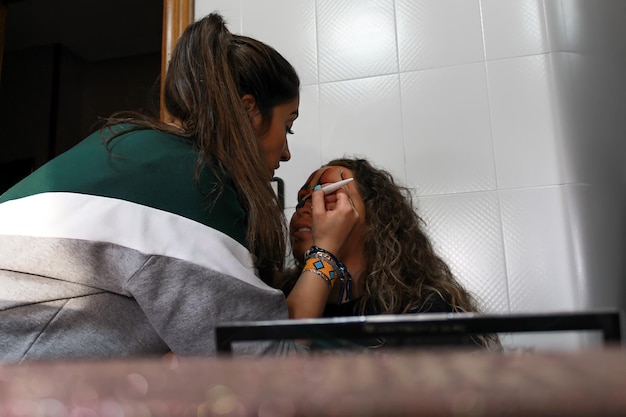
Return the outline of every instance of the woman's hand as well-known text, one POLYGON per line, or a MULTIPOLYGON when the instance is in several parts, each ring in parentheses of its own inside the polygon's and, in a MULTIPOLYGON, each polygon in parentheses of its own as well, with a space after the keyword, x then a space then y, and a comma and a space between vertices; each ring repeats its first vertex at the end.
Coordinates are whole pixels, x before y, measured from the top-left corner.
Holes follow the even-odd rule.
MULTIPOLYGON (((352 203, 349 195, 345 189, 340 189, 336 193, 327 196, 320 190, 313 191, 312 197, 313 237, 315 246, 322 248, 331 253, 341 260, 342 252, 347 238, 359 219, 359 214, 352 203)), ((287 298, 290 318, 314 318, 322 316, 330 291, 328 280, 314 272, 304 270, 287 298)))

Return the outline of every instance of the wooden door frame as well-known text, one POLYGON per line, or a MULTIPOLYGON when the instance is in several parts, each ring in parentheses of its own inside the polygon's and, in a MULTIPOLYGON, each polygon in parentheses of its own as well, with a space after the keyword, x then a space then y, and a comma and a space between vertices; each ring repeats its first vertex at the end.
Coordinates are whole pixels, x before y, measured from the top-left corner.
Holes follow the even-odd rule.
POLYGON ((163 0, 163 16, 161 70, 160 107, 160 116, 162 120, 166 122, 170 120, 164 105, 164 83, 168 65, 173 49, 178 39, 188 25, 194 21, 194 0, 163 0))

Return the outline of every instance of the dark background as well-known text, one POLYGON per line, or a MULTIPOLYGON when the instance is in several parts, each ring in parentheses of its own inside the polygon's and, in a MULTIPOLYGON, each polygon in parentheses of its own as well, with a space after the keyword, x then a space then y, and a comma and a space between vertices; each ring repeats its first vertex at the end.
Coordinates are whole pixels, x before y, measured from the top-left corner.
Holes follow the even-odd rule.
POLYGON ((55 156, 70 148, 92 132, 99 118, 108 116, 115 111, 143 109, 158 112, 161 62, 163 0, 1 0, 7 8, 4 56, 0 80, 0 193, 55 156))

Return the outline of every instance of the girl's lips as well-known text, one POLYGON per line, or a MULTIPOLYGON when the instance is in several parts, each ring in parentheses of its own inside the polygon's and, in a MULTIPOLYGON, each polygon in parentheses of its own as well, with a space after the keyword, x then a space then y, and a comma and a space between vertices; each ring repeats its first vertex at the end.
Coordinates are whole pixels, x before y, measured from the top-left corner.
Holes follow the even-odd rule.
MULTIPOLYGON (((308 234, 310 235, 312 231, 310 227, 302 226, 301 227, 297 227, 293 229, 292 228, 291 236, 292 238, 297 237, 302 234, 308 234)), ((303 236, 300 237, 303 238, 303 236)))

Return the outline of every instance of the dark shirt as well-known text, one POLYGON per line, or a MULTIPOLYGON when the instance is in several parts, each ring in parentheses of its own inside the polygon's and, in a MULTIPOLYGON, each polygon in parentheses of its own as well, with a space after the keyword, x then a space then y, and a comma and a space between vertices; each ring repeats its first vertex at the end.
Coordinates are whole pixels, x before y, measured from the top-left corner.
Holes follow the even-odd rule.
MULTIPOLYGON (((390 349, 397 349, 418 348, 422 349, 435 348, 476 348, 484 346, 479 339, 471 335, 442 334, 435 336, 429 336, 370 338, 362 340, 347 339, 331 340, 314 340, 311 345, 311 350, 339 350, 390 349)), ((330 303, 326 306, 322 317, 345 317, 362 315, 358 312, 360 298, 342 304, 330 303)), ((420 309, 406 314, 452 313, 455 309, 437 294, 433 294, 420 309)), ((367 304, 364 315, 376 315, 380 314, 375 307, 367 304)))
MULTIPOLYGON (((442 334, 435 336, 384 338, 370 338, 366 340, 342 339, 317 339, 312 341, 311 350, 368 350, 375 349, 440 348, 484 348, 485 344, 476 336, 464 334, 459 335, 453 334, 442 334)), ((327 304, 323 313, 324 318, 377 315, 381 314, 380 309, 370 304, 366 305, 363 314, 359 310, 359 304, 361 300, 357 298, 343 304, 331 303, 327 304)), ((426 301, 421 307, 405 314, 452 313, 456 310, 438 294, 433 292, 428 296, 423 297, 426 301)), ((292 272, 287 277, 282 287, 286 297, 297 281, 298 275, 292 272)))

